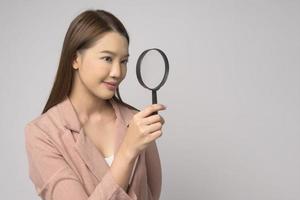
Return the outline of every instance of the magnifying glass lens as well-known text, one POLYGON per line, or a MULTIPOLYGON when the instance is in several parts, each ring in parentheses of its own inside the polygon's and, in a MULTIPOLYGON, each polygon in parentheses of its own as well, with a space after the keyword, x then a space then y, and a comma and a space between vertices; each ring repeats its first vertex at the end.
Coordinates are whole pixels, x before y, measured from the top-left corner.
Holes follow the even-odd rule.
POLYGON ((158 51, 149 51, 144 57, 141 64, 141 75, 144 83, 150 88, 154 88, 158 86, 162 80, 164 76, 165 70, 165 63, 162 56, 161 55, 158 51))

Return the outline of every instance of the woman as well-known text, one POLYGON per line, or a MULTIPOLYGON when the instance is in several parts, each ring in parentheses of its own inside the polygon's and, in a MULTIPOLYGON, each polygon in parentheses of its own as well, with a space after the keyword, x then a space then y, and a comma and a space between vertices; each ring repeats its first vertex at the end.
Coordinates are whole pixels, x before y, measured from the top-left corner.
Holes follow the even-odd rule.
POLYGON ((161 164, 155 140, 162 135, 162 126, 165 120, 158 114, 151 113, 166 109, 165 105, 157 104, 149 105, 140 111, 122 101, 119 94, 118 86, 125 77, 127 69, 129 37, 122 23, 111 13, 101 10, 87 10, 76 17, 71 23, 65 37, 55 81, 48 100, 42 114, 25 125, 25 141, 29 167, 29 176, 38 194, 43 199, 50 200, 104 200, 159 199, 161 191, 161 164))

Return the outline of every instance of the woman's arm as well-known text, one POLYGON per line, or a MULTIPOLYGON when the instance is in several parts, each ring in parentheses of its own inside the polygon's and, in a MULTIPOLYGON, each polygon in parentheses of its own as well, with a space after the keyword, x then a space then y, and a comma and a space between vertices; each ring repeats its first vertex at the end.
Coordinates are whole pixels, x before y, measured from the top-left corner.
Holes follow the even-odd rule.
MULTIPOLYGON (((45 200, 109 200, 133 200, 115 180, 114 176, 118 177, 109 169, 101 181, 96 187, 92 194, 89 197, 80 180, 66 162, 65 160, 53 144, 51 140, 46 133, 33 123, 28 123, 25 128, 25 143, 29 166, 29 176, 33 183, 39 196, 45 200)), ((128 170, 131 166, 125 167, 126 163, 123 163, 120 170, 128 170)), ((118 170, 116 163, 114 170, 118 170)), ((123 171, 118 173, 124 173, 123 171)))
POLYGON ((148 184, 154 200, 158 200, 160 196, 161 193, 162 179, 161 164, 159 155, 156 143, 157 142, 153 141, 146 150, 146 160, 147 172, 148 184))
POLYGON ((135 157, 128 153, 125 148, 123 149, 122 145, 121 145, 113 162, 110 169, 114 178, 114 179, 120 187, 121 186, 126 192, 128 188, 128 185, 131 173, 133 169, 135 160, 137 156, 135 156, 135 157))

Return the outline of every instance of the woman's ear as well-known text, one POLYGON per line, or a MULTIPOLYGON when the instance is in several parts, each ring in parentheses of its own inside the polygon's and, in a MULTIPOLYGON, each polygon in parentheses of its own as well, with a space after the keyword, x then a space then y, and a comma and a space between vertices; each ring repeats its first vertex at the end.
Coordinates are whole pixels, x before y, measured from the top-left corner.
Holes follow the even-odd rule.
POLYGON ((81 56, 79 52, 78 54, 78 50, 75 55, 73 57, 73 61, 72 66, 74 69, 78 69, 79 67, 79 65, 81 61, 81 56))

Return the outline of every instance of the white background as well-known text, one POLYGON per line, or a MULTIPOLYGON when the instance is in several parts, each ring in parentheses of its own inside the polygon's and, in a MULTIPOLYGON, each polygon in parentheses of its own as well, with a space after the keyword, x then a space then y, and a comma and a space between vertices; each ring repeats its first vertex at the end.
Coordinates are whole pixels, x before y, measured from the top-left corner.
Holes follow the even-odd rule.
POLYGON ((163 135, 158 141, 163 170, 163 185, 161 199, 166 200, 198 199, 207 200, 300 200, 300 63, 300 2, 293 0, 289 1, 271 0, 252 0, 163 1, 154 0, 102 1, 56 0, 50 1, 28 0, 1 0, 0 5, 0 47, 1 127, 1 170, 0 179, 2 199, 39 199, 28 176, 28 169, 24 143, 24 125, 42 112, 50 91, 56 71, 64 37, 70 22, 81 12, 86 9, 102 9, 110 11, 123 22, 130 35, 130 60, 128 64, 128 74, 120 89, 123 100, 141 109, 152 102, 150 92, 139 86, 135 73, 135 65, 138 56, 143 50, 154 47, 163 49, 170 60, 170 74, 167 82, 158 93, 158 101, 169 107, 162 114, 166 121, 163 135))

